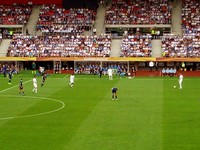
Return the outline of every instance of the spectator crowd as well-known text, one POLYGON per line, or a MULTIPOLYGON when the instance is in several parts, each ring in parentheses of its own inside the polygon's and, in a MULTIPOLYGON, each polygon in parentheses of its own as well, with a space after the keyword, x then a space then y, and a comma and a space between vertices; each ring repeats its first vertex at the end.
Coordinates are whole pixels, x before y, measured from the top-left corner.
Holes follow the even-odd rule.
POLYGON ((7 25, 21 25, 26 24, 32 11, 32 5, 24 4, 14 4, 12 5, 0 5, 0 24, 7 25))
POLYGON ((63 36, 59 35, 47 36, 31 36, 15 35, 12 40, 10 46, 8 50, 8 56, 23 57, 53 57, 57 56, 62 57, 69 57, 73 56, 82 57, 86 56, 89 57, 107 57, 110 55, 111 45, 111 38, 109 35, 91 36, 85 36, 81 35, 77 34, 79 35, 67 35, 63 36))
POLYGON ((82 8, 78 9, 72 8, 68 10, 56 5, 52 4, 53 5, 42 5, 41 12, 40 10, 39 20, 37 25, 37 29, 42 31, 44 33, 69 33, 73 32, 76 33, 80 33, 85 30, 90 30, 94 22, 96 14, 96 11, 94 10, 90 10, 86 8, 82 8))
POLYGON ((170 24, 171 22, 171 11, 172 7, 168 4, 168 0, 120 0, 113 0, 112 5, 106 12, 105 21, 106 24, 170 24))
POLYGON ((150 57, 152 56, 151 41, 151 37, 152 39, 151 35, 144 35, 141 34, 137 35, 128 35, 122 39, 121 48, 121 52, 120 56, 123 57, 150 57))
MULTIPOLYGON (((95 20, 96 10, 91 10, 84 8, 78 8, 65 9, 60 6, 57 6, 53 4, 45 4, 41 6, 39 18, 37 25, 38 30, 42 31, 43 35, 41 36, 26 36, 18 34, 14 35, 8 50, 7 56, 24 57, 53 57, 57 56, 62 57, 109 57, 111 49, 111 36, 103 34, 99 36, 85 36, 81 34, 86 30, 91 30, 95 20)), ((113 0, 110 8, 106 11, 105 20, 106 25, 107 24, 171 24, 171 12, 172 8, 168 0, 146 0, 142 1, 138 0, 113 0)), ((200 57, 200 0, 183 0, 182 13, 182 25, 183 35, 174 35, 170 34, 162 37, 162 57, 200 57)), ((152 36, 148 34, 130 34, 130 33, 122 38, 120 57, 152 57, 152 47, 151 42, 152 36)), ((14 4, 12 5, 4 5, 0 6, 0 24, 26 24, 32 10, 32 4, 24 4, 22 5, 14 4)), ((3 29, 0 38, 0 42, 2 41, 2 37, 9 37, 10 33, 8 29, 3 29)))
POLYGON ((178 35, 176 36, 172 35, 164 36, 162 40, 162 47, 163 57, 200 57, 200 1, 198 0, 183 0, 182 17, 182 26, 183 34, 182 36, 178 35))
POLYGON ((189 34, 193 33, 200 34, 200 1, 198 0, 183 0, 182 17, 182 25, 183 33, 185 34, 189 34))
POLYGON ((164 36, 162 39, 162 53, 163 57, 200 57, 200 34, 185 34, 182 36, 178 36, 172 35, 164 36))

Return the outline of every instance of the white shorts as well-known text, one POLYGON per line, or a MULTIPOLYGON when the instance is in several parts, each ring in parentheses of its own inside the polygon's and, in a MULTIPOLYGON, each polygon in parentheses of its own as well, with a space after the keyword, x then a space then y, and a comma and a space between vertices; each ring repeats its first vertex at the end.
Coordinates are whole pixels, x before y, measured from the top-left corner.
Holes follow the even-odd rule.
POLYGON ((37 84, 33 84, 34 88, 37 88, 37 84))

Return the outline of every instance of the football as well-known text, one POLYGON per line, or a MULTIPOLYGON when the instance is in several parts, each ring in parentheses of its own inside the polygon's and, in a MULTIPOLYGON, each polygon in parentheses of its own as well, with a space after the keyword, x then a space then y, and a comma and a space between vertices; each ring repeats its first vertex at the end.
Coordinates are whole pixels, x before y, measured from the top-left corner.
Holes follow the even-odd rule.
POLYGON ((176 88, 176 86, 173 87, 176 88))

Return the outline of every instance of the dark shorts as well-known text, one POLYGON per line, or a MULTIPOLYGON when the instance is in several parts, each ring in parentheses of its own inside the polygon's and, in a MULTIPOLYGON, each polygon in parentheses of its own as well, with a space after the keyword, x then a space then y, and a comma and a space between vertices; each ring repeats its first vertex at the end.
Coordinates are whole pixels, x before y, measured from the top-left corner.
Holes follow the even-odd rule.
POLYGON ((112 90, 112 93, 115 94, 118 92, 116 90, 112 90))

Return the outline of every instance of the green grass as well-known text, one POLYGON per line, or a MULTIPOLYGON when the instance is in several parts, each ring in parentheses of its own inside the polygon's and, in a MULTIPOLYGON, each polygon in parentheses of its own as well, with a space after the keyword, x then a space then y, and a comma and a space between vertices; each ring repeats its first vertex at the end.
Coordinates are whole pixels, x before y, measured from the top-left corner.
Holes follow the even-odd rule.
MULTIPOLYGON (((121 78, 115 78, 109 82, 107 75, 100 79, 98 76, 80 75, 75 77, 75 85, 73 89, 68 86, 69 76, 63 75, 49 75, 43 88, 38 86, 38 94, 32 93, 32 76, 30 72, 23 72, 13 77, 12 85, 8 85, 8 80, 1 75, 0 82, 0 149, 3 150, 200 150, 200 93, 199 88, 200 82, 200 78, 184 78, 182 91, 178 87, 177 77, 171 78, 165 78, 137 77, 133 79, 121 78), (23 78, 25 91, 25 96, 18 95, 18 85, 20 78, 23 78), (118 87, 118 101, 111 100, 111 88, 114 86, 118 87), (175 84, 178 88, 172 88, 175 84)), ((41 77, 37 77, 38 85, 41 83, 41 77)))

